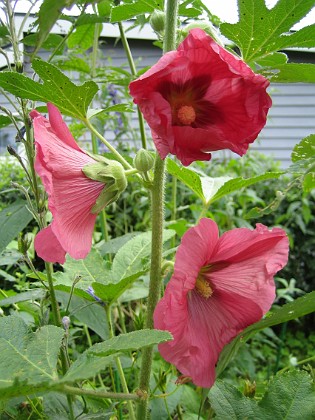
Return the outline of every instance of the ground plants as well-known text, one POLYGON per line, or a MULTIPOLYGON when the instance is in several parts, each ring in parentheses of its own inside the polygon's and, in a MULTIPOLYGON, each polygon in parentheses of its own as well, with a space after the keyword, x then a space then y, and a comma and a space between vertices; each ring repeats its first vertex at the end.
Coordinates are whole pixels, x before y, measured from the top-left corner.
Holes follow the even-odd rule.
POLYGON ((15 2, 7 0, 1 5, 4 16, 1 28, 1 45, 12 44, 13 62, 4 48, 0 50, 8 65, 0 74, 0 89, 11 105, 1 108, 0 124, 15 127, 17 144, 8 147, 10 156, 1 161, 0 265, 0 411, 2 419, 70 418, 173 419, 246 418, 254 419, 313 418, 315 413, 313 357, 307 345, 296 357, 295 331, 302 341, 314 342, 308 321, 315 311, 312 278, 314 179, 314 134, 302 140, 292 151, 292 164, 288 170, 247 151, 264 125, 272 102, 266 90, 270 80, 280 82, 315 82, 313 64, 290 64, 281 49, 292 47, 315 47, 313 25, 291 34, 290 29, 314 7, 314 1, 280 0, 269 10, 263 0, 239 0, 239 22, 233 25, 220 22, 200 0, 159 2, 127 1, 72 2, 43 0, 32 27, 27 27, 28 12, 20 27, 15 26, 15 2), (138 70, 131 54, 123 22, 133 18, 133 27, 150 23, 158 35, 156 44, 163 49, 163 57, 150 69, 138 70), (130 70, 114 67, 100 55, 102 25, 110 23, 117 27, 130 70), (228 149, 245 156, 234 160, 215 159, 215 151, 228 149), (69 20, 68 32, 63 36, 53 34, 52 27, 60 18, 69 20), (237 48, 225 47, 216 28, 237 48), (77 18, 67 16, 65 10, 76 5, 77 18), (24 44, 27 61, 21 52, 20 44, 24 44), (113 143, 107 139, 108 130, 114 137, 113 143), (40 58, 44 49, 47 59, 40 58))

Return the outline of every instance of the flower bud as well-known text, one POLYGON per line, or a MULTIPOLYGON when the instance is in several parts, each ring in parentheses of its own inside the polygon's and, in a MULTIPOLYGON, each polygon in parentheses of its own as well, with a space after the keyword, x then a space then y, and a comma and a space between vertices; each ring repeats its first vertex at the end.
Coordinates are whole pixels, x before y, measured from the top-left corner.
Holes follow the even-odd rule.
POLYGON ((209 22, 197 21, 189 24, 182 30, 183 38, 184 38, 188 35, 190 30, 195 28, 199 28, 203 30, 215 40, 220 46, 224 47, 224 45, 222 42, 221 38, 217 29, 209 22))
POLYGON ((98 213, 105 207, 118 199, 120 195, 127 187, 127 180, 123 166, 117 161, 107 159, 103 157, 98 157, 98 161, 94 163, 86 165, 82 168, 83 173, 89 178, 104 183, 105 185, 95 204, 92 208, 91 212, 94 214, 98 213))
POLYGON ((21 233, 18 238, 18 250, 21 254, 25 255, 30 247, 31 243, 32 243, 32 239, 26 234, 23 236, 21 233))
POLYGON ((157 10, 154 10, 150 18, 150 24, 153 30, 159 34, 163 34, 165 27, 165 12, 157 10))
POLYGON ((134 158, 133 162, 136 169, 141 172, 147 172, 153 167, 154 163, 154 158, 152 154, 148 151, 144 149, 140 149, 134 158))
POLYGON ((64 316, 62 319, 62 323, 65 330, 66 331, 68 331, 70 326, 70 322, 71 322, 69 317, 68 316, 64 316))

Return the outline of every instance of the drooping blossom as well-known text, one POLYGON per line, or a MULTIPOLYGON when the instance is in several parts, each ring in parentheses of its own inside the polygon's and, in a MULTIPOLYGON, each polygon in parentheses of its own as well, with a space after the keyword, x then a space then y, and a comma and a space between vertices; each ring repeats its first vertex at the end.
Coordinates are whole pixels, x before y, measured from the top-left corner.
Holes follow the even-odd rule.
MULTIPOLYGON (((76 259, 84 259, 91 249, 94 226, 97 215, 100 209, 117 197, 117 191, 111 191, 108 195, 109 186, 113 187, 115 181, 110 177, 99 177, 102 181, 89 178, 84 172, 102 164, 95 160, 79 147, 63 120, 59 111, 53 104, 47 104, 49 115, 49 121, 34 109, 30 114, 33 121, 36 152, 35 169, 42 181, 48 196, 48 205, 53 217, 51 224, 39 232, 35 238, 35 248, 38 255, 47 262, 65 263, 65 253, 76 259)), ((121 164, 114 162, 116 166, 121 164)))
POLYGON ((176 366, 183 375, 190 377, 195 384, 202 387, 211 387, 215 380, 215 367, 220 353, 224 346, 246 327, 258 321, 270 308, 275 296, 274 275, 286 264, 288 257, 288 240, 284 231, 278 227, 271 230, 261 224, 257 224, 255 230, 244 228, 233 229, 219 237, 218 227, 214 221, 203 218, 197 226, 186 231, 176 254, 174 273, 166 288, 165 294, 156 307, 154 315, 154 328, 171 332, 175 340, 159 345, 159 350, 164 359, 176 366))
POLYGON ((185 166, 196 160, 210 160, 212 151, 228 149, 240 155, 245 154, 250 143, 254 141, 265 124, 268 111, 271 106, 271 100, 266 91, 269 81, 262 76, 254 73, 245 63, 219 45, 201 29, 197 28, 191 30, 186 39, 181 43, 176 51, 168 52, 150 69, 129 85, 130 93, 140 108, 151 129, 154 142, 162 160, 170 153, 176 156, 185 166))

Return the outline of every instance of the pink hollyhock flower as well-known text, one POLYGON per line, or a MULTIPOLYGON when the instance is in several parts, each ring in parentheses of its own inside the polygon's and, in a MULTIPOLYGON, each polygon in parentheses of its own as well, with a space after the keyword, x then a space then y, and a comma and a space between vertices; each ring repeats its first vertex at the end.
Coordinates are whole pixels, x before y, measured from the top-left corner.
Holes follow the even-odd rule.
POLYGON ((164 359, 173 364, 186 376, 191 377, 195 384, 202 387, 211 387, 215 380, 215 367, 220 353, 224 346, 246 327, 258 321, 270 308, 275 296, 274 275, 286 264, 288 257, 288 240, 284 231, 278 227, 271 230, 261 224, 257 224, 255 230, 244 228, 233 229, 219 237, 218 228, 214 221, 203 218, 197 226, 188 230, 183 237, 177 252, 174 273, 166 288, 165 294, 156 307, 154 315, 154 325, 157 329, 170 331, 175 340, 159 345, 159 350, 164 359))
POLYGON ((49 121, 35 110, 29 114, 33 120, 36 151, 35 170, 41 178, 48 195, 48 205, 53 217, 52 223, 46 228, 40 231, 35 238, 35 248, 38 255, 46 261, 64 263, 66 252, 76 259, 83 259, 90 252, 95 221, 99 210, 98 201, 104 197, 105 183, 87 177, 83 171, 92 164, 97 165, 97 162, 80 148, 72 136, 59 111, 54 105, 48 103, 49 121))
POLYGON ((210 160, 212 151, 228 149, 240 155, 245 154, 250 143, 254 141, 265 124, 268 111, 271 106, 271 100, 266 91, 269 81, 262 76, 254 73, 245 63, 219 45, 202 30, 197 28, 192 30, 176 51, 166 53, 152 68, 130 84, 130 93, 140 108, 151 129, 155 145, 162 159, 170 153, 176 156, 185 166, 196 160, 210 160))

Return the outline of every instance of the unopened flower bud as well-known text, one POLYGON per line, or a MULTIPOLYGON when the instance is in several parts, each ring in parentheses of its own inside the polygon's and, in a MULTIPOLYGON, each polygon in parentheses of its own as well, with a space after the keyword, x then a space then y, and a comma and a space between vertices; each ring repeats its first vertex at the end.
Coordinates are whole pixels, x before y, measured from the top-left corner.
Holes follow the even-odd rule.
POLYGON ((117 161, 107 159, 102 157, 98 157, 98 161, 95 163, 89 164, 83 167, 82 172, 89 178, 101 182, 105 184, 104 188, 97 199, 95 204, 92 208, 92 213, 97 214, 106 206, 117 200, 122 192, 127 188, 127 180, 123 166, 117 161))
POLYGON ((7 148, 8 153, 12 156, 17 157, 19 157, 17 152, 12 146, 8 145, 7 148))
POLYGON ((217 29, 209 22, 197 21, 189 24, 182 30, 182 33, 184 38, 188 35, 190 30, 195 28, 199 28, 203 30, 215 40, 220 46, 224 47, 224 45, 222 42, 221 38, 217 29))
POLYGON ((133 162, 136 169, 141 172, 147 172, 153 167, 154 163, 154 158, 152 154, 148 151, 144 149, 140 149, 134 158, 133 162))
POLYGON ((245 381, 244 391, 244 395, 247 397, 253 397, 255 396, 256 388, 256 382, 251 382, 248 380, 245 381))
POLYGON ((161 34, 164 32, 165 26, 165 12, 157 10, 154 10, 150 18, 150 24, 153 30, 159 34, 161 34))
POLYGON ((21 254, 25 255, 30 247, 31 243, 32 243, 32 239, 26 234, 23 236, 21 233, 18 238, 18 250, 21 254))
POLYGON ((69 317, 68 316, 64 316, 62 319, 62 323, 65 330, 66 331, 68 331, 70 326, 71 321, 69 317))

